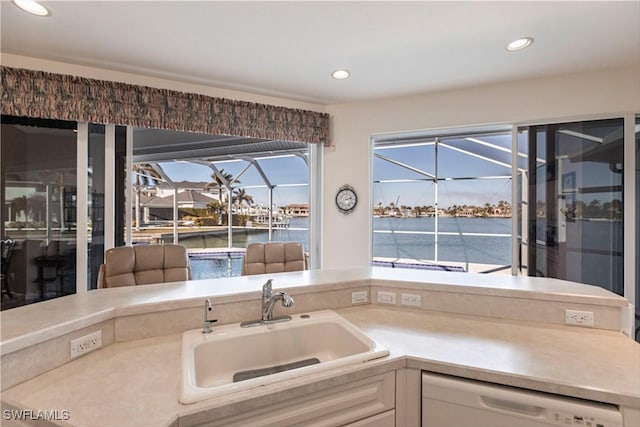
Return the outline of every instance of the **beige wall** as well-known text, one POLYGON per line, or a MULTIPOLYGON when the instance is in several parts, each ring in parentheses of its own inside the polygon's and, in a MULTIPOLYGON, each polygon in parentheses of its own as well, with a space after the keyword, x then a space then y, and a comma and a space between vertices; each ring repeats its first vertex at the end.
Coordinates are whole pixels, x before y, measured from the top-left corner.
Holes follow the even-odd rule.
POLYGON ((331 114, 334 148, 325 150, 323 187, 324 195, 323 224, 323 266, 327 268, 368 265, 370 253, 370 223, 371 219, 369 137, 378 133, 487 124, 531 122, 567 118, 588 118, 600 115, 640 112, 640 71, 637 67, 610 70, 515 82, 406 97, 328 106, 327 112, 331 114), (359 204, 354 212, 346 216, 337 211, 334 201, 336 190, 345 183, 354 186, 359 196, 359 204))
POLYGON ((323 267, 328 268, 369 265, 370 252, 370 177, 369 136, 377 133, 503 123, 542 122, 559 119, 572 119, 640 112, 640 68, 632 67, 513 82, 427 94, 354 103, 326 106, 287 99, 132 74, 11 55, 3 54, 1 60, 3 65, 47 71, 197 93, 220 97, 330 113, 332 117, 332 136, 335 146, 324 150, 323 167, 323 267), (345 183, 356 187, 360 203, 354 212, 345 216, 337 211, 334 201, 336 190, 345 183))

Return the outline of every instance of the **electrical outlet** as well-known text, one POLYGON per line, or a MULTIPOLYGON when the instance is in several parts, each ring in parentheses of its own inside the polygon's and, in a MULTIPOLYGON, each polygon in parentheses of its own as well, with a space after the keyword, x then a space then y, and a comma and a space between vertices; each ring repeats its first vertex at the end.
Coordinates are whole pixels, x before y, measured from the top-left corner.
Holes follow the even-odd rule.
POLYGON ((352 292, 352 304, 359 304, 368 303, 368 291, 355 291, 357 292, 352 292))
POLYGON ((565 312, 565 324, 569 325, 588 326, 594 326, 594 313, 589 311, 568 310, 568 308, 565 312))
POLYGON ((402 293, 401 296, 401 300, 400 304, 402 305, 411 306, 421 307, 421 295, 413 294, 408 294, 402 293))
POLYGON ((377 294, 377 300, 379 303, 388 304, 396 304, 396 293, 392 292, 388 292, 380 291, 377 294))
POLYGON ((99 348, 102 346, 102 330, 100 330, 95 332, 73 340, 70 343, 70 354, 72 359, 99 348))

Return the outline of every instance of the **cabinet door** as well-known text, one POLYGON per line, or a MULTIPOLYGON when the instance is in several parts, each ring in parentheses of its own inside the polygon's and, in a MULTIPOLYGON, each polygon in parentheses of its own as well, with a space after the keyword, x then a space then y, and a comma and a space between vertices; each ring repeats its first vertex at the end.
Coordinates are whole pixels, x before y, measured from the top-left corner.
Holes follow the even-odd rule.
POLYGON ((415 369, 403 368, 396 371, 396 405, 395 409, 396 415, 396 425, 404 427, 421 427, 421 395, 420 395, 422 375, 422 371, 415 369))
POLYGON ((381 414, 375 415, 359 421, 349 424, 343 427, 395 427, 396 410, 391 410, 381 414))
MULTIPOLYGON (((393 409, 395 405, 395 371, 387 373, 311 394, 287 401, 278 403, 237 416, 214 420, 200 425, 211 427, 219 426, 266 427, 279 427, 296 426, 323 427, 342 426, 393 409)), ((387 423, 385 427, 392 425, 387 423)))

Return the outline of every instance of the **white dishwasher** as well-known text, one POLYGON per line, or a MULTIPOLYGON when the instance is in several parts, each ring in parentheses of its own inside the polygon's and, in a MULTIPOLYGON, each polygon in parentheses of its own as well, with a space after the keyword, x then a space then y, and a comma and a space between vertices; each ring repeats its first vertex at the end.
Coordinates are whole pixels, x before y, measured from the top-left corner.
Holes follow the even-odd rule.
POLYGON ((551 426, 612 427, 622 427, 622 415, 617 406, 537 392, 437 374, 422 373, 422 427, 528 427, 551 426))

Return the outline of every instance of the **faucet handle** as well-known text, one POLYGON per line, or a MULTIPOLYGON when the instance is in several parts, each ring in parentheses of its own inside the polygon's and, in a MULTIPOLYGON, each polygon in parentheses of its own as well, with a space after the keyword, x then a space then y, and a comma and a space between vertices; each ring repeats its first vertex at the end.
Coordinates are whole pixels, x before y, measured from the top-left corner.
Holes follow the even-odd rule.
POLYGON ((264 284, 262 289, 263 291, 263 297, 266 298, 270 298, 272 293, 272 285, 273 279, 268 279, 266 283, 264 284))
POLYGON ((212 305, 210 299, 207 299, 205 302, 204 318, 203 329, 202 333, 208 334, 212 332, 211 325, 219 320, 216 319, 209 319, 208 312, 212 311, 213 310, 212 305))

